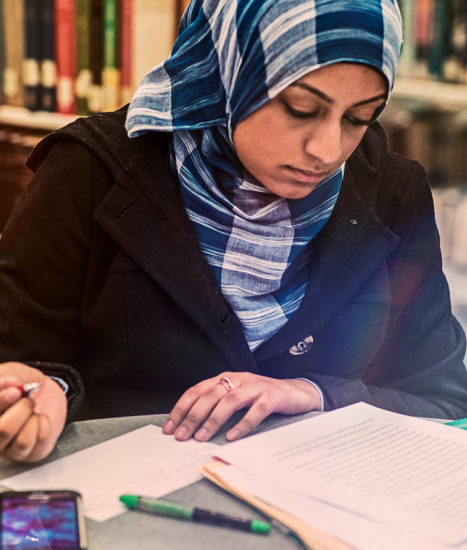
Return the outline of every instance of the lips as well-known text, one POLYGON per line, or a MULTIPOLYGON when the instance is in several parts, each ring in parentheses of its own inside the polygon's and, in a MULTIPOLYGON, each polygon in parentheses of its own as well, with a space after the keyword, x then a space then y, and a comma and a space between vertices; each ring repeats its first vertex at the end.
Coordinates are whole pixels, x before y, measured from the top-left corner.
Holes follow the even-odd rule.
POLYGON ((326 176, 328 172, 316 172, 305 170, 303 170, 291 167, 287 167, 289 172, 291 173, 295 180, 299 181, 303 183, 318 183, 323 180, 326 176))

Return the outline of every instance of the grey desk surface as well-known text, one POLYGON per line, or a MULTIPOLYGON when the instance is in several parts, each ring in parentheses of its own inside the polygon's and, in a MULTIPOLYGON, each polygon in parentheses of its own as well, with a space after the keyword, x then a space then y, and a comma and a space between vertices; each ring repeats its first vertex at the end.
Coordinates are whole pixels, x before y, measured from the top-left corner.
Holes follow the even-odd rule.
MULTIPOLYGON (((267 536, 256 535, 217 527, 207 526, 133 511, 129 511, 103 523, 98 523, 85 519, 90 550, 158 550, 208 550, 212 549, 231 550, 262 550, 281 550, 296 549, 300 546, 276 528, 267 536)), ((152 416, 117 418, 73 423, 66 427, 53 453, 40 464, 49 462, 149 424, 162 426, 166 415, 154 415, 152 416)), ((258 514, 242 502, 236 499, 207 480, 204 479, 171 494, 169 498, 196 506, 218 510, 228 513, 261 518, 258 514)), ((293 417, 271 415, 255 432, 263 431, 321 413, 309 413, 293 417)), ((15 474, 31 469, 34 465, 17 464, 0 457, 0 480, 15 474)), ((235 420, 235 417, 212 441, 218 444, 226 444, 225 434, 235 420)), ((0 491, 5 489, 0 486, 0 491)))

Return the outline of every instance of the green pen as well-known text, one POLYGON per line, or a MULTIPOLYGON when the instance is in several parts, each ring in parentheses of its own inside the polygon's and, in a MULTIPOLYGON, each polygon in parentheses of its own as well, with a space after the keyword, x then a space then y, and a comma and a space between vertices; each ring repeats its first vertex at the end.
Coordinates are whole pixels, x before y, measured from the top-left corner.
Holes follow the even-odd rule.
POLYGON ((263 534, 269 533, 271 528, 269 524, 255 519, 252 520, 223 514, 218 512, 191 507, 176 503, 157 499, 153 499, 132 495, 122 495, 119 500, 126 506, 130 508, 184 519, 196 522, 238 529, 254 533, 263 534))

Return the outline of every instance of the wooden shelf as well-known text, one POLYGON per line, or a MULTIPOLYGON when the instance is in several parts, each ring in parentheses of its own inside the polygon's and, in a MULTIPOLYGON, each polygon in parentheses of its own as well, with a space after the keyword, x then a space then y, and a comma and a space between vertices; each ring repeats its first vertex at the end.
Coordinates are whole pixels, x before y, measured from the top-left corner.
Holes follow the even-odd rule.
POLYGON ((0 124, 4 124, 26 128, 48 131, 54 131, 72 122, 79 117, 76 115, 65 115, 56 113, 40 112, 32 112, 24 108, 5 106, 0 106, 0 124))
POLYGON ((460 109, 467 108, 467 85, 457 84, 451 84, 435 81, 397 77, 391 98, 399 100, 407 100, 421 104, 441 109, 460 109))

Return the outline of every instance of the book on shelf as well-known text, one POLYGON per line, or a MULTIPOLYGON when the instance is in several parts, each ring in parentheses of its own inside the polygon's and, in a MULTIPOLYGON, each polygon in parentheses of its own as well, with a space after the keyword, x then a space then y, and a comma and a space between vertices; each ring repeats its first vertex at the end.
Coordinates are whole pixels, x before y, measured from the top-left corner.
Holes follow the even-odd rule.
POLYGON ((77 64, 76 87, 77 113, 80 115, 85 116, 89 114, 88 100, 90 91, 91 83, 90 50, 90 33, 91 11, 91 0, 77 0, 76 8, 77 48, 77 64))
POLYGON ((55 9, 54 0, 42 0, 41 5, 40 37, 41 51, 41 86, 40 90, 41 96, 41 109, 48 112, 54 112, 56 108, 57 75, 55 57, 55 41, 54 37, 55 23, 55 9))
POLYGON ((176 23, 176 4, 174 0, 133 0, 133 88, 135 89, 149 70, 165 60, 169 57, 175 39, 176 23), (148 44, 153 45, 148 48, 148 44))
POLYGON ((24 7, 23 0, 2 0, 3 18, 3 26, 2 33, 4 37, 5 50, 4 65, 4 100, 5 104, 13 106, 23 106, 23 85, 21 71, 22 64, 24 57, 24 7))
POLYGON ((399 75, 467 84, 467 5, 465 0, 399 0, 400 7, 404 25, 404 41, 399 69, 399 75))
POLYGON ((103 102, 104 110, 108 111, 112 111, 117 109, 119 105, 119 99, 120 77, 118 65, 118 25, 117 0, 104 0, 104 45, 103 68, 103 102))
POLYGON ((54 38, 54 0, 24 0, 24 30, 25 46, 22 70, 22 77, 24 88, 24 101, 25 107, 32 111, 41 110, 55 112, 56 76, 54 38))
POLYGON ((146 73, 169 56, 176 36, 179 19, 188 2, 184 0, 0 0, 1 17, 0 22, 0 104, 70 114, 86 115, 90 113, 114 110, 129 102, 135 90, 146 73))
POLYGON ((90 94, 88 100, 88 105, 91 112, 99 112, 103 110, 103 75, 102 75, 104 64, 104 0, 91 0, 90 42, 90 57, 91 79, 90 94))
POLYGON ((65 114, 70 114, 75 112, 75 82, 76 60, 75 33, 75 5, 74 0, 55 0, 55 35, 57 70, 57 112, 65 114))
POLYGON ((35 0, 24 0, 24 19, 25 55, 22 63, 24 91, 24 100, 26 108, 32 111, 40 110, 41 106, 40 94, 41 82, 41 73, 40 69, 41 59, 40 31, 41 17, 39 3, 35 0))
POLYGON ((133 0, 121 0, 120 5, 120 15, 119 44, 118 48, 119 54, 120 78, 121 90, 121 103, 125 104, 130 102, 133 94, 133 67, 132 63, 133 55, 133 0))
MULTIPOLYGON (((0 31, 0 104, 4 102, 4 81, 5 45, 4 33, 0 31)), ((3 29, 4 26, 3 21, 3 0, 0 0, 0 29, 3 29)))

